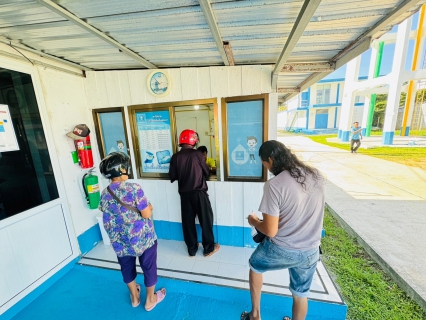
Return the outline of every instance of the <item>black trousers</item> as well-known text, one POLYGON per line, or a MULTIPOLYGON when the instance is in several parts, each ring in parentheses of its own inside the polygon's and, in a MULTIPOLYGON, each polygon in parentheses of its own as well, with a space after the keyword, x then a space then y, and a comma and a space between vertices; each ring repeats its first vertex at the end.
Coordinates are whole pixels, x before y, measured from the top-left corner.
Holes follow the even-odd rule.
POLYGON ((197 215, 202 231, 202 242, 204 250, 204 254, 208 254, 214 250, 213 218, 213 213, 208 195, 201 191, 184 192, 180 194, 181 202, 181 212, 182 224, 184 240, 187 246, 189 255, 194 256, 198 249, 197 235, 195 223, 195 218, 197 215))
POLYGON ((351 150, 352 152, 356 152, 359 147, 360 147, 361 143, 359 139, 354 139, 352 140, 351 141, 351 150), (356 145, 355 147, 353 146, 356 145))

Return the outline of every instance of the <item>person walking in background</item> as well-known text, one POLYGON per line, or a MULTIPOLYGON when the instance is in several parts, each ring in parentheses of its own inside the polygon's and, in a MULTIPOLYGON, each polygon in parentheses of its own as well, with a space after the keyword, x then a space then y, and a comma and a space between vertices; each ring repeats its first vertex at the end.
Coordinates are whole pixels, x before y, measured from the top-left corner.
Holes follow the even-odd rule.
POLYGON ((182 149, 172 156, 169 169, 169 176, 171 183, 178 180, 178 189, 181 201, 181 209, 182 225, 184 240, 187 246, 189 256, 194 257, 198 249, 198 243, 195 222, 195 218, 197 215, 202 231, 202 242, 205 257, 211 256, 219 250, 220 245, 214 242, 213 225, 213 213, 209 197, 207 193, 208 189, 206 179, 209 175, 209 169, 202 153, 194 149, 199 140, 198 135, 195 131, 187 129, 182 131, 179 137, 179 145, 182 149))
MULTIPOLYGON (((280 142, 272 140, 263 143, 258 152, 264 166, 275 176, 265 183, 263 196, 259 209, 263 216, 261 221, 253 212, 248 218, 248 222, 267 237, 260 243, 249 259, 249 280, 252 308, 251 312, 242 312, 241 320, 256 320, 261 319, 260 310, 261 290, 263 283, 263 273, 272 270, 289 269, 290 283, 289 288, 293 297, 292 320, 301 320, 306 318, 308 307, 308 302, 307 298, 319 258, 319 248, 323 223, 325 200, 325 183, 324 179, 317 169, 308 166, 301 161, 287 148, 280 142)), ((286 315, 285 320, 290 320, 286 315)))
POLYGON ((351 141, 351 153, 357 153, 357 151, 361 144, 360 140, 362 140, 362 132, 361 134, 362 128, 359 127, 359 123, 358 122, 354 122, 354 126, 351 129, 351 136, 352 134, 351 141), (355 144, 355 148, 354 146, 355 144))
POLYGON ((130 158, 123 152, 113 152, 103 159, 99 166, 100 172, 111 181, 110 185, 102 192, 99 206, 99 210, 103 212, 103 225, 109 237, 121 268, 123 280, 129 288, 132 307, 140 306, 140 285, 136 283, 136 257, 138 259, 144 275, 144 282, 146 290, 145 310, 150 311, 165 298, 167 289, 163 288, 155 293, 155 286, 158 280, 157 273, 157 239, 152 218, 153 207, 145 196, 141 186, 127 181, 130 168, 130 158))
POLYGON ((216 164, 214 159, 208 157, 208 150, 206 146, 200 146, 196 149, 202 153, 205 159, 207 166, 209 167, 210 173, 215 174, 216 174, 216 164))

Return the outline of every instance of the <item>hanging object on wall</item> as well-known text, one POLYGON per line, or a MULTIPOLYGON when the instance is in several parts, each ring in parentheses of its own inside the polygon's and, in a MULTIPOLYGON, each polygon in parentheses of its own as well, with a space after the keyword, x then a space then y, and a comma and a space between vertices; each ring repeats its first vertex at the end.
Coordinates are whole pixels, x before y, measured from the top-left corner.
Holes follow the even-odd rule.
POLYGON ((171 80, 168 74, 167 73, 162 71, 156 70, 151 73, 148 77, 147 81, 147 85, 149 92, 153 95, 157 97, 162 97, 166 95, 170 92, 171 84, 171 80))
POLYGON ((77 152, 78 161, 80 165, 83 169, 92 168, 94 164, 93 159, 92 148, 91 150, 90 131, 86 124, 79 124, 74 127, 73 131, 67 133, 67 136, 73 139, 74 141, 75 148, 77 152))
POLYGON ((90 171, 84 175, 82 181, 83 189, 85 193, 87 203, 90 209, 97 209, 100 201, 100 191, 98 182, 98 178, 97 176, 93 174, 93 168, 92 170, 88 170, 90 171))

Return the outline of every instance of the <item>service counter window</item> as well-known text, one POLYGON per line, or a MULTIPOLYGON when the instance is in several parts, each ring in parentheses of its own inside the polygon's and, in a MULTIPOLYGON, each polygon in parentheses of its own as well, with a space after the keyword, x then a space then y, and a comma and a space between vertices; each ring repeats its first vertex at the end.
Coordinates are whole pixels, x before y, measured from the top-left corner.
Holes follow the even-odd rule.
POLYGON ((218 145, 216 137, 217 126, 215 125, 217 117, 217 106, 215 99, 204 100, 186 101, 144 105, 137 105, 129 107, 129 115, 132 132, 132 138, 136 160, 138 178, 144 177, 168 179, 168 174, 171 158, 173 154, 179 151, 178 140, 180 132, 186 129, 191 129, 197 132, 199 136, 199 142, 197 147, 204 146, 203 150, 207 149, 206 161, 211 169, 210 180, 217 180, 216 171, 219 166, 218 155, 218 145))
POLYGON ((263 142, 267 140, 268 120, 268 95, 253 95, 255 96, 235 97, 222 99, 222 120, 224 160, 224 175, 225 181, 245 181, 262 182, 267 180, 267 170, 263 167, 259 154, 259 148, 263 142))

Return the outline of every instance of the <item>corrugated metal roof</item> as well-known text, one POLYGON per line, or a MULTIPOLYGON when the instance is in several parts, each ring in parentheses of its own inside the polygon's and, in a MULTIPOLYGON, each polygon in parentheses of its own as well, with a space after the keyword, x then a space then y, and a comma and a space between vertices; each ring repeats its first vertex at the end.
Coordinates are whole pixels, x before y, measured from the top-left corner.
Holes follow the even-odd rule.
MULTIPOLYGON (((90 1, 54 0, 55 3, 131 50, 158 67, 208 66, 225 65, 198 0, 94 0, 90 1)), ((36 1, 31 0, 2 0, 0 4, 0 37, 17 41, 32 48, 96 70, 144 68, 141 64, 113 46, 36 1)), ((254 0, 248 1, 210 0, 211 5, 222 40, 230 43, 236 64, 276 64, 305 1, 299 0, 254 0)), ((393 21, 389 20, 377 34, 381 34, 416 11, 426 1, 392 0, 323 0, 315 12, 286 63, 329 61, 382 19, 386 19, 396 7, 409 2, 410 6, 399 12, 393 21)), ((296 88, 313 73, 294 74, 281 72, 278 79, 278 88, 296 88)))

